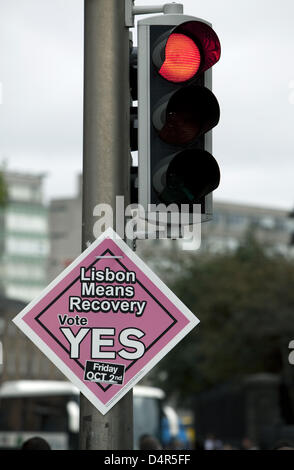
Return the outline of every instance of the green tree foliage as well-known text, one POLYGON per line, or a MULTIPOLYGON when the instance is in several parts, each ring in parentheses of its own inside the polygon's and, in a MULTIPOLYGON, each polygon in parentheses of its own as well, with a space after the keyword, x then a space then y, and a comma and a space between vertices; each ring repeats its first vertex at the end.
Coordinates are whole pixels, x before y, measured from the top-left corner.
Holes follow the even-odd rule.
POLYGON ((256 241, 253 235, 248 234, 237 251, 214 255, 195 253, 184 261, 183 270, 179 269, 180 256, 177 260, 176 276, 169 286, 190 309, 197 315, 201 322, 161 363, 159 368, 167 373, 166 378, 161 385, 168 391, 178 390, 183 395, 193 393, 214 385, 246 374, 262 372, 281 372, 285 366, 290 367, 287 361, 289 340, 294 339, 294 262, 267 250, 256 241))

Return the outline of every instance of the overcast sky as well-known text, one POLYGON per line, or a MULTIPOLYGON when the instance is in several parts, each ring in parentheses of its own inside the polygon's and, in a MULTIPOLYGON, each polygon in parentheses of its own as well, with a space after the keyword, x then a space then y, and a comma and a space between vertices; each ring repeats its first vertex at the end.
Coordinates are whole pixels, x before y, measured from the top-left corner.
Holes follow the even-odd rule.
MULTIPOLYGON (((222 177, 221 186, 216 192, 217 199, 290 209, 294 204, 294 52, 294 4, 293 0, 221 0, 183 0, 186 13, 211 21, 222 42, 222 59, 214 68, 214 92, 221 105, 221 121, 214 132, 214 154, 221 168, 222 177)), ((83 0, 0 0, 0 93, 2 97, 0 108, 0 161, 6 161, 7 169, 47 174, 45 189, 47 198, 74 194, 76 175, 82 168, 83 25, 83 0)), ((136 5, 166 3, 158 0, 137 0, 136 5)))

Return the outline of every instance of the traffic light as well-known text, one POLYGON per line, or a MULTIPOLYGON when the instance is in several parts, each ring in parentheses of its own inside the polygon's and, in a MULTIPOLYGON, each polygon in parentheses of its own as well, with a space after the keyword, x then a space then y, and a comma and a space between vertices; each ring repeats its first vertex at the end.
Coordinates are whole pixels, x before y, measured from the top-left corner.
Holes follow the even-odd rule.
POLYGON ((193 212, 193 204, 201 204, 202 220, 209 220, 212 215, 212 191, 218 187, 220 180, 220 172, 218 164, 212 154, 212 137, 211 130, 218 124, 220 116, 219 103, 211 91, 212 79, 212 68, 219 60, 221 51, 219 39, 208 22, 180 14, 174 15, 167 14, 138 21, 138 61, 139 145, 139 202, 148 211, 148 204, 175 204, 180 208, 183 203, 189 206, 189 212, 193 212))

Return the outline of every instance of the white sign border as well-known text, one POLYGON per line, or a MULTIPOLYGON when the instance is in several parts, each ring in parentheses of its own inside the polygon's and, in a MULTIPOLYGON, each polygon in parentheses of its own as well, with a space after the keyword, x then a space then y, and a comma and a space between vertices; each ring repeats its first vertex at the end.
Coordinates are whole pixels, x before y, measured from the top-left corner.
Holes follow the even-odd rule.
POLYGON ((200 321, 181 301, 160 279, 127 245, 117 234, 112 228, 109 228, 98 238, 74 261, 44 289, 38 297, 31 302, 12 320, 20 329, 59 369, 86 397, 100 412, 104 415, 140 380, 177 344, 197 325, 200 321), (131 260, 180 311, 190 321, 169 343, 156 354, 141 371, 137 374, 122 388, 117 393, 107 404, 103 404, 99 398, 86 386, 42 339, 24 322, 23 317, 58 284, 95 249, 107 238, 111 238, 116 244, 131 260))

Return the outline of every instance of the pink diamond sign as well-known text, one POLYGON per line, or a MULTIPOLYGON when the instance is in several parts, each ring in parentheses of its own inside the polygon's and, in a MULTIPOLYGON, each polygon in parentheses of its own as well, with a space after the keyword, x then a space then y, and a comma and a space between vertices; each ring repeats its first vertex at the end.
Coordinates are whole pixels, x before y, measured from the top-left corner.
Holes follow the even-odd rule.
POLYGON ((112 229, 108 229, 44 290, 42 294, 14 318, 14 322, 64 374, 94 405, 104 415, 190 331, 200 322, 196 317, 145 264, 112 229))

